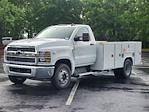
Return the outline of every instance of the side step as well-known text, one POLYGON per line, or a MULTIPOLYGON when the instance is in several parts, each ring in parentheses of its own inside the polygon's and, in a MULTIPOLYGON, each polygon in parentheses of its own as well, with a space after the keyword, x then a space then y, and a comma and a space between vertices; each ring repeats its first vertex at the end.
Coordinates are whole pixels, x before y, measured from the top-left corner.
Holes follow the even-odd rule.
POLYGON ((80 77, 84 76, 91 75, 97 76, 102 75, 109 73, 109 71, 103 71, 99 72, 89 72, 81 73, 75 76, 72 77, 80 77))
POLYGON ((96 73, 94 72, 84 72, 86 73, 81 73, 78 75, 79 77, 89 75, 94 75, 96 73))

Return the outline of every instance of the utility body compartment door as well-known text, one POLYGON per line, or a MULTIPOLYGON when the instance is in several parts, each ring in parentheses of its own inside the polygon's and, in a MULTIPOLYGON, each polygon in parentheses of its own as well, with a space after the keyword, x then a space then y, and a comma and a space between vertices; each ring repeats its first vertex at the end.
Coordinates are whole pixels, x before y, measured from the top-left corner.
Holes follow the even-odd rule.
POLYGON ((95 64, 91 66, 91 69, 94 70, 109 70, 114 68, 115 57, 114 52, 115 49, 114 44, 112 44, 108 42, 103 42, 97 41, 96 44, 96 53, 97 57, 96 55, 96 60, 95 64))
POLYGON ((114 67, 114 44, 106 44, 104 47, 104 59, 103 57, 104 63, 104 69, 113 69, 114 67))
POLYGON ((142 46, 141 41, 140 43, 136 43, 135 46, 135 57, 134 64, 136 65, 142 63, 141 59, 142 57, 141 56, 141 52, 142 46))
POLYGON ((121 43, 117 43, 116 45, 115 43, 115 52, 114 50, 115 54, 115 68, 122 68, 123 66, 123 61, 122 54, 123 56, 122 51, 122 44, 121 43))

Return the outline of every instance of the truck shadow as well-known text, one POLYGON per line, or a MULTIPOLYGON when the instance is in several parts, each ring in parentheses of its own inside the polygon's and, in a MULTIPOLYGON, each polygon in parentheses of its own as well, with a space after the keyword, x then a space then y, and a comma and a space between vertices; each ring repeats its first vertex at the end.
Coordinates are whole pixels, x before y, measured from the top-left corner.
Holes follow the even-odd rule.
POLYGON ((43 96, 48 96, 52 97, 53 96, 65 94, 66 92, 70 91, 71 87, 72 89, 73 83, 66 89, 62 90, 59 90, 54 87, 50 82, 43 82, 45 81, 41 82, 36 82, 32 81, 34 82, 30 81, 32 82, 27 83, 29 82, 24 83, 26 84, 19 85, 15 84, 9 85, 8 89, 7 90, 13 94, 25 95, 32 96, 40 96, 38 97, 43 96))
MULTIPOLYGON (((117 79, 113 76, 102 75, 100 76, 95 76, 89 75, 91 76, 85 76, 79 79, 80 81, 79 89, 86 89, 92 91, 110 90, 114 89, 121 90, 133 90, 134 88, 134 86, 149 86, 149 85, 146 85, 141 78, 137 77, 131 77, 130 79, 124 80, 119 80, 117 79)), ((14 85, 16 84, 9 85, 8 90, 10 92, 13 94, 25 95, 32 96, 48 96, 52 97, 58 95, 58 96, 62 95, 63 96, 67 96, 69 93, 74 84, 74 82, 72 82, 70 86, 67 88, 62 90, 58 90, 54 87, 53 86, 50 82, 39 82, 29 81, 22 85, 14 85)))
POLYGON ((100 76, 87 76, 83 78, 80 79, 80 84, 79 88, 86 89, 92 91, 108 90, 116 89, 119 90, 132 90, 135 88, 133 87, 149 86, 149 85, 145 84, 143 80, 141 78, 137 77, 130 77, 130 79, 124 80, 117 79, 113 76, 109 76, 104 75, 100 76))

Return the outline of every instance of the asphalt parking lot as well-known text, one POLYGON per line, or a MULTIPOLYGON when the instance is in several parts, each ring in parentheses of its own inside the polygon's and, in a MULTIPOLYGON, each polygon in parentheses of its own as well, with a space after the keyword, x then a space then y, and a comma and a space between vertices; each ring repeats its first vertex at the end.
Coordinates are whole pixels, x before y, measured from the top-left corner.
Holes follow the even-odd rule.
POLYGON ((2 68, 0 69, 1 73, 0 88, 0 112, 32 112, 30 111, 37 112, 124 112, 128 111, 137 112, 149 112, 149 54, 145 53, 143 56, 143 65, 139 66, 133 68, 133 73, 130 79, 126 80, 116 80, 111 72, 110 73, 106 73, 102 75, 96 76, 87 76, 79 79, 79 81, 75 80, 71 83, 70 87, 64 90, 57 90, 49 83, 51 82, 46 82, 27 80, 24 85, 15 85, 8 81, 7 78, 3 74, 2 68), (6 80, 2 80, 2 78, 5 79, 6 80))

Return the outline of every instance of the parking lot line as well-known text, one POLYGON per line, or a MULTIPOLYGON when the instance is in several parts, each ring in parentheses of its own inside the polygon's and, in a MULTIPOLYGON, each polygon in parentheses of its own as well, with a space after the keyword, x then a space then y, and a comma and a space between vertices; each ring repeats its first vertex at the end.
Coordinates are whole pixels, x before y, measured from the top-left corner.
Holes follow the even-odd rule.
POLYGON ((135 73, 133 69, 132 73, 133 75, 137 75, 136 71, 135 73))
POLYGON ((80 80, 77 80, 71 91, 66 103, 67 106, 70 106, 72 102, 75 95, 75 94, 80 82, 80 80))
POLYGON ((136 66, 135 68, 149 68, 149 66, 137 66, 139 67, 136 66))

